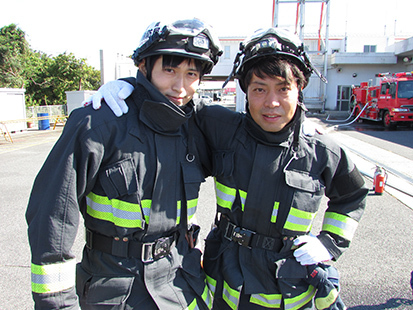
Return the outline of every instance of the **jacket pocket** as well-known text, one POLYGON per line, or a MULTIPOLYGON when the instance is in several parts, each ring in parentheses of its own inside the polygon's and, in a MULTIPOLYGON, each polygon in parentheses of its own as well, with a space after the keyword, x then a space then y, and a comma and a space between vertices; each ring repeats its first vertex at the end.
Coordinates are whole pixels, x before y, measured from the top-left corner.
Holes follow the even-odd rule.
POLYGON ((84 303, 88 306, 120 306, 113 309, 123 309, 126 301, 130 295, 133 285, 134 277, 113 277, 99 276, 90 274, 86 271, 78 263, 77 267, 76 284, 77 293, 80 298, 81 304, 84 303))
POLYGON ((285 170, 285 178, 287 185, 293 189, 292 207, 301 210, 309 212, 313 212, 317 211, 319 201, 320 201, 323 196, 324 192, 324 187, 317 178, 313 177, 309 173, 305 171, 291 170, 285 170))
POLYGON ((127 158, 117 162, 105 168, 101 173, 99 177, 102 186, 109 200, 117 197, 134 194, 138 189, 138 185, 136 169, 132 158, 127 158))

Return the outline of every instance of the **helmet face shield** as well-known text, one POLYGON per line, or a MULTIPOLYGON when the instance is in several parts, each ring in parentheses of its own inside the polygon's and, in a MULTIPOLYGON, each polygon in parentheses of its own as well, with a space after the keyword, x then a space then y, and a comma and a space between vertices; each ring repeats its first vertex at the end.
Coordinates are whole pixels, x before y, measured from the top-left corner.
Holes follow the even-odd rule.
POLYGON ((159 22, 153 23, 147 28, 138 47, 135 51, 133 56, 136 66, 143 59, 149 56, 156 55, 174 55, 196 59, 204 62, 203 74, 209 73, 217 62, 222 53, 222 49, 210 26, 208 26, 198 19, 190 19, 188 20, 180 20, 168 25, 163 25, 159 22))

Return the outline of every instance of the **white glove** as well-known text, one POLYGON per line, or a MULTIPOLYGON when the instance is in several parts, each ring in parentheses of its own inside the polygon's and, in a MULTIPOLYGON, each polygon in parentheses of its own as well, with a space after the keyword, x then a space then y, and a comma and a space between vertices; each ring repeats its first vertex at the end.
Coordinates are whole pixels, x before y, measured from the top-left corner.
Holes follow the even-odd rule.
POLYGON ((297 237, 294 241, 293 247, 298 247, 293 254, 298 262, 302 265, 311 265, 330 260, 334 257, 328 252, 328 251, 318 238, 312 234, 308 234, 310 235, 305 235, 297 237))
POLYGON ((134 89, 132 85, 127 82, 119 80, 111 81, 106 83, 99 88, 97 93, 91 96, 85 101, 82 103, 85 107, 92 103, 93 108, 96 110, 100 108, 102 99, 104 99, 107 104, 116 116, 120 116, 128 112, 128 107, 125 101, 126 98, 130 96, 134 89))

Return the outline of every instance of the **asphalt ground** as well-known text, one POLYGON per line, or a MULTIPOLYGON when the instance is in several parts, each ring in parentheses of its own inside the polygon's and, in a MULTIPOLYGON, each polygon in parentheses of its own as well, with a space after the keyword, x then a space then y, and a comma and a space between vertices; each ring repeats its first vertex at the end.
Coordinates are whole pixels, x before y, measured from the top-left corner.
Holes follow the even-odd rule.
MULTIPOLYGON (((334 265, 339 269, 341 277, 341 296, 348 308, 354 310, 413 309, 412 290, 410 286, 410 275, 413 269, 413 244, 412 231, 413 215, 412 204, 401 199, 398 192, 392 194, 393 186, 386 186, 385 194, 379 196, 371 192, 368 197, 366 210, 350 248, 334 265)), ((31 188, 35 177, 62 130, 60 125, 54 130, 41 131, 36 129, 12 134, 13 144, 0 137, 0 210, 2 215, 0 219, 0 242, 1 246, 0 257, 0 310, 33 309, 30 280, 30 251, 27 239, 27 225, 24 217, 31 188)), ((383 149, 374 149, 381 143, 369 143, 357 136, 346 132, 333 130, 319 119, 312 119, 328 130, 348 151, 360 170, 365 174, 367 184, 371 187, 371 178, 367 175, 378 160, 397 173, 397 180, 409 189, 410 168, 413 167, 413 162, 404 156, 396 159, 392 156, 386 157, 382 155, 383 149)), ((202 226, 201 241, 206 235, 213 220, 215 204, 213 180, 209 177, 201 188, 198 212, 198 220, 202 226)), ((73 250, 80 261, 84 237, 80 228, 73 250)), ((397 154, 410 154, 412 148, 398 143, 397 154)), ((321 225, 321 216, 317 216, 313 231, 317 232, 321 225)), ((323 200, 321 208, 326 208, 327 200, 323 200)))

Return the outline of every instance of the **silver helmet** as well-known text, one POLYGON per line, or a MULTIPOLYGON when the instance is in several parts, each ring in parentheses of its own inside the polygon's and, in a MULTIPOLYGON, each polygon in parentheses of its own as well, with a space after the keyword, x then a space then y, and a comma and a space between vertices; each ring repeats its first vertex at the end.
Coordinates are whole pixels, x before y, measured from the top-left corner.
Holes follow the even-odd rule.
POLYGON ((209 74, 213 67, 218 61, 223 52, 218 39, 215 35, 211 27, 195 17, 194 19, 179 20, 165 25, 160 22, 155 22, 148 26, 142 37, 138 47, 134 52, 132 58, 137 66, 146 57, 154 55, 173 55, 186 57, 196 59, 203 62, 203 74, 209 74))
POLYGON ((308 84, 310 76, 314 72, 325 84, 327 81, 313 65, 304 49, 303 43, 294 35, 285 30, 277 28, 269 28, 256 30, 253 35, 240 43, 240 50, 235 58, 232 72, 225 82, 227 83, 233 76, 239 80, 241 88, 245 92, 246 88, 242 80, 243 76, 253 64, 262 57, 273 55, 281 55, 292 60, 304 74, 308 84))

